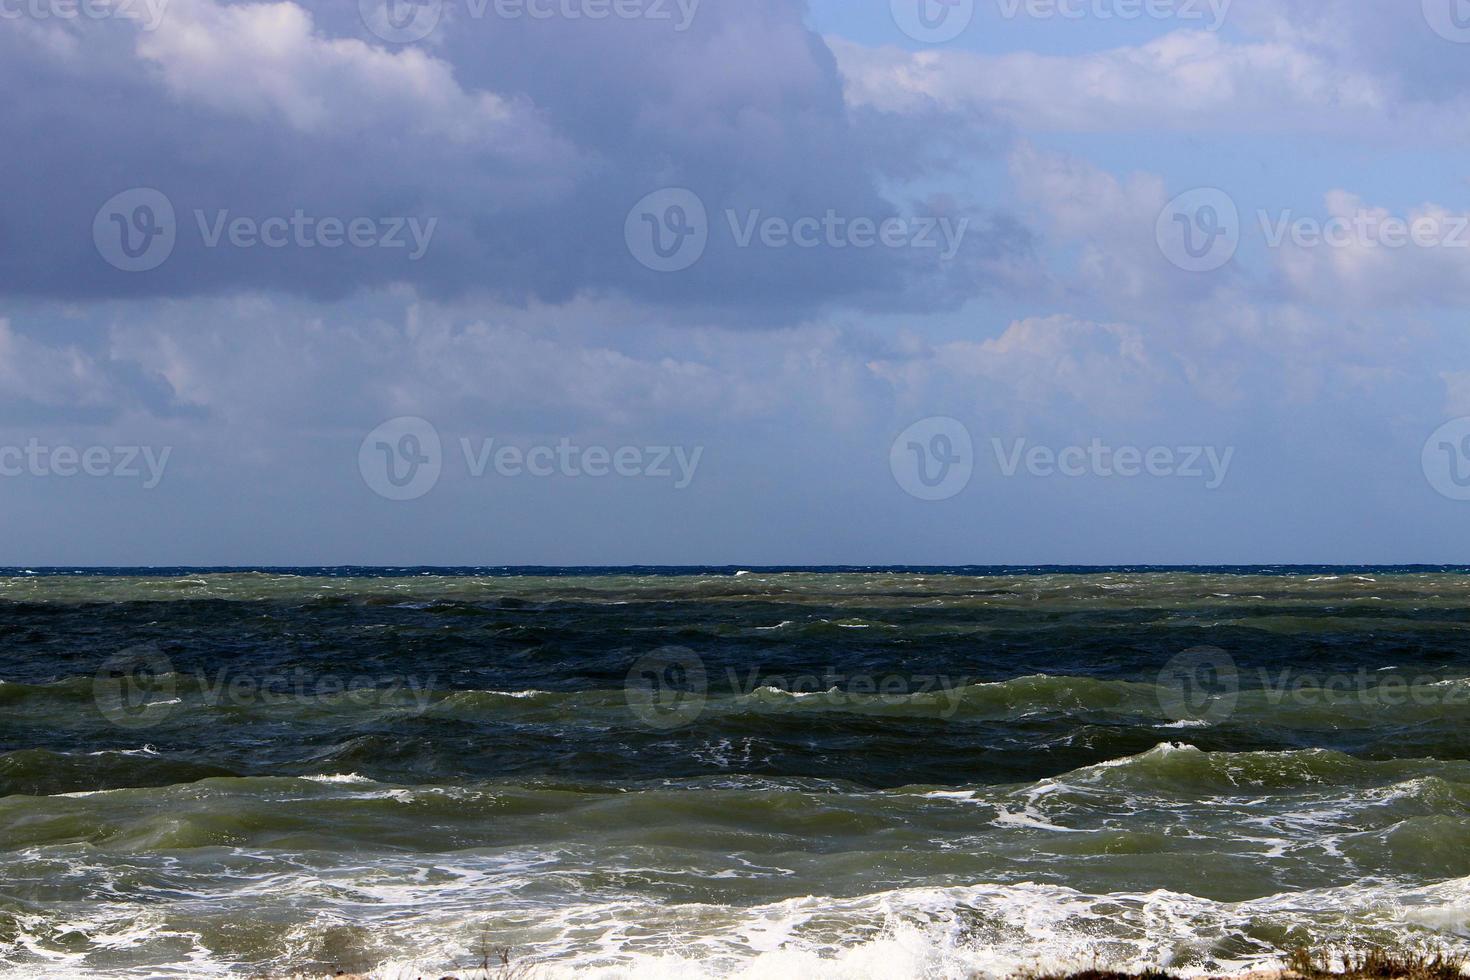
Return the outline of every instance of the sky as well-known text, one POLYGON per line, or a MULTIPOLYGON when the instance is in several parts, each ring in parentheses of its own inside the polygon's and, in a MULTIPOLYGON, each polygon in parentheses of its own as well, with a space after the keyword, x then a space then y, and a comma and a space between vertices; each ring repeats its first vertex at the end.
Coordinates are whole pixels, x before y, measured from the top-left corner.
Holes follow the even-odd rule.
POLYGON ((198 0, 0 0, 0 509, 0 565, 1364 563, 1466 562, 1470 538, 1470 0, 363 0, 353 3, 198 0))

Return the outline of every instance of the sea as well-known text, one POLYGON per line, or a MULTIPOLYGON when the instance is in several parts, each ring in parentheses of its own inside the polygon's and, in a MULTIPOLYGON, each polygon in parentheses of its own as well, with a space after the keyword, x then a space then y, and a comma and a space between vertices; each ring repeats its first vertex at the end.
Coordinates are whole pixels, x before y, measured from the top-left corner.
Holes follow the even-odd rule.
POLYGON ((0 977, 447 976, 507 957, 526 976, 556 978, 976 978, 1096 967, 1216 975, 1278 965, 1297 948, 1352 950, 1379 945, 1470 953, 1470 569, 1433 567, 1037 568, 636 568, 0 569, 0 977))

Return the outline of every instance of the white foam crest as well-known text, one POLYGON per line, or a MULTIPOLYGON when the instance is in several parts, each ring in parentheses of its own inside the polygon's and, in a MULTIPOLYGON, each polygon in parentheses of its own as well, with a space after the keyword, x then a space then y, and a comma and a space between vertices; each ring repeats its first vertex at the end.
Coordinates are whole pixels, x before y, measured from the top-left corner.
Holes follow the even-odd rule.
POLYGON ((310 775, 302 777, 306 781, 332 785, 376 785, 376 781, 355 773, 340 774, 310 775))
POLYGON ((990 822, 996 826, 1043 830, 1058 833, 1092 833, 1097 831, 1088 829, 1063 827, 1048 821, 1037 809, 1027 806, 1015 812, 999 807, 999 815, 990 822))
MULTIPOLYGON (((1058 885, 1027 883, 908 888, 851 897, 809 896, 758 906, 676 905, 631 893, 563 906, 531 887, 549 856, 527 851, 505 855, 492 866, 414 868, 406 861, 393 876, 362 876, 359 869, 271 876, 238 897, 310 898, 321 904, 326 920, 358 922, 402 953, 373 976, 441 975, 464 962, 485 930, 538 965, 537 977, 573 980, 814 977, 820 980, 1002 977, 1029 970, 1046 974, 1093 966, 1133 972, 1159 966, 1192 976, 1277 966, 1284 954, 1263 938, 1305 928, 1346 945, 1385 936, 1427 939, 1453 952, 1470 951, 1470 878, 1421 887, 1376 883, 1279 894, 1233 904, 1167 891, 1090 894, 1058 885)), ((206 957, 199 938, 153 910, 108 903, 67 921, 18 916, 19 942, 0 957, 7 976, 139 976, 145 950, 153 946, 172 966, 145 969, 148 976, 214 976, 239 967, 206 957), (56 939, 73 932, 87 937, 90 954, 85 962, 56 939), (103 966, 116 953, 127 968, 103 966)))
MULTIPOLYGON (((1235 904, 1166 891, 1091 895, 1061 886, 1026 883, 903 889, 853 898, 807 897, 749 909, 708 906, 665 907, 637 900, 562 910, 549 918, 556 935, 526 949, 540 976, 562 980, 775 980, 796 976, 830 980, 874 980, 1003 978, 1027 971, 1048 974, 1096 967, 1131 972, 1162 966, 1189 977, 1281 967, 1286 953, 1260 937, 1296 927, 1327 929, 1349 940, 1385 930, 1401 937, 1406 926, 1432 930, 1431 943, 1457 951, 1469 950, 1470 916, 1470 878, 1423 888, 1363 885, 1275 895, 1235 904)), ((386 978, 428 966, 428 960, 403 960, 375 973, 386 978)))

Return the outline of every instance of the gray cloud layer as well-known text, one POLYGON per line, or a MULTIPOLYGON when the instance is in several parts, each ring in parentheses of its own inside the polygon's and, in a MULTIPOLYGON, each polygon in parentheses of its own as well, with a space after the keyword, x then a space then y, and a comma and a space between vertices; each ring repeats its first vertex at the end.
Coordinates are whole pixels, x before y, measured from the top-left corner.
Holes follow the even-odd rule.
POLYGON ((9 22, 0 28, 0 78, 19 110, 0 116, 0 135, 9 149, 7 193, 0 205, 0 289, 61 299, 195 295, 263 288, 327 299, 398 280, 437 297, 479 293, 518 302, 615 293, 651 302, 769 321, 826 304, 919 310, 951 307, 993 284, 999 268, 1028 249, 1027 235, 1013 223, 947 197, 893 198, 879 190, 879 176, 898 163, 880 158, 871 135, 853 130, 835 60, 791 0, 707 1, 683 33, 667 22, 468 19, 451 6, 437 33, 419 45, 385 45, 338 5, 242 4, 172 0, 153 32, 127 22, 9 22), (844 221, 914 215, 969 222, 953 261, 940 261, 940 249, 741 247, 735 230, 757 215, 792 221, 832 214, 844 221), (425 250, 339 247, 283 248, 206 246, 234 218, 292 217, 410 219, 433 232, 425 250), (624 244, 624 222, 635 201, 662 187, 691 188, 709 209, 710 243, 700 262, 677 277, 646 270, 624 244), (120 272, 99 260, 90 235, 96 210, 113 195, 134 186, 159 189, 177 210, 177 245, 165 265, 145 273, 120 272))

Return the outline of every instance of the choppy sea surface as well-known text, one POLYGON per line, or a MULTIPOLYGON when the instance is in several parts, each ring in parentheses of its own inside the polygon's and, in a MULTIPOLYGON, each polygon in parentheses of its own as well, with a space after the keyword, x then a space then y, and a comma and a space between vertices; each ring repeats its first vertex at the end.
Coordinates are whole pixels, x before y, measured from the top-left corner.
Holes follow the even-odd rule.
POLYGON ((1025 569, 489 569, 57 570, 0 568, 0 975, 193 978, 377 969, 382 976, 439 975, 504 945, 546 977, 966 977, 1091 964, 1210 973, 1272 964, 1298 944, 1402 943, 1470 950, 1470 572, 1443 568, 1025 569))

